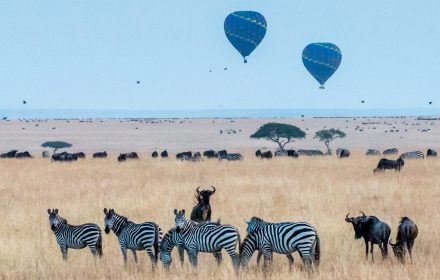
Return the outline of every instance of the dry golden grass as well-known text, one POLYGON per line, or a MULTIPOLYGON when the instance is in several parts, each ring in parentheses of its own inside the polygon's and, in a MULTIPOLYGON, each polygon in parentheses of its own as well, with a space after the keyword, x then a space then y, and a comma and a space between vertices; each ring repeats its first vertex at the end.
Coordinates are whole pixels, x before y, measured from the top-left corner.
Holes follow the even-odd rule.
MULTIPOLYGON (((0 199, 2 218, 2 228, 0 238, 0 278, 36 279, 138 279, 142 278, 165 279, 217 279, 234 277, 230 258, 224 253, 224 263, 218 268, 211 254, 201 254, 197 274, 192 271, 187 261, 181 269, 174 251, 174 262, 168 275, 161 268, 154 274, 145 253, 140 253, 140 265, 135 265, 129 253, 129 267, 125 270, 115 234, 103 235, 104 257, 96 261, 88 250, 69 250, 69 261, 64 263, 54 236, 50 229, 46 208, 59 208, 60 214, 72 224, 94 222, 103 227, 103 207, 110 207, 134 221, 156 221, 165 232, 174 225, 173 208, 191 209, 194 204, 193 191, 198 186, 216 185, 217 193, 212 197, 213 217, 238 227, 244 238, 245 220, 255 215, 271 221, 307 221, 316 227, 321 239, 322 255, 319 271, 310 277, 317 279, 440 279, 439 227, 436 216, 439 212, 440 190, 440 160, 407 161, 401 173, 388 172, 374 177, 372 171, 378 161, 377 157, 369 158, 356 153, 351 158, 342 160, 334 158, 316 158, 257 160, 250 153, 242 162, 219 162, 215 160, 198 163, 146 159, 118 164, 114 159, 100 160, 88 159, 71 164, 53 163, 44 159, 0 161, 0 199), (375 250, 376 263, 365 261, 363 241, 354 239, 352 226, 343 221, 348 211, 357 215, 359 210, 376 215, 391 226, 393 239, 401 216, 408 215, 418 224, 420 233, 414 247, 414 264, 404 266, 396 262, 390 250, 390 259, 382 261, 377 246, 375 250)), ((277 255, 274 261, 273 279, 301 279, 308 276, 300 270, 302 263, 295 252, 295 271, 289 274, 286 257, 277 255)), ((263 278, 262 273, 255 272, 255 256, 248 274, 242 273, 240 278, 247 279, 263 278)))

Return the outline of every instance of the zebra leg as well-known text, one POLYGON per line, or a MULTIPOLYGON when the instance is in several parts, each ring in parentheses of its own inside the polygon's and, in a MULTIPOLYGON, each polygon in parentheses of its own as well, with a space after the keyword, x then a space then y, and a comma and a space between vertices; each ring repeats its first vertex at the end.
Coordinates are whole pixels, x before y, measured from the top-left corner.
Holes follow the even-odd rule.
POLYGON ((124 266, 128 265, 127 264, 127 248, 125 247, 121 247, 121 251, 123 256, 124 266))
POLYGON ((257 268, 259 268, 262 255, 261 251, 258 251, 257 260, 257 268))
POLYGON ((181 265, 182 267, 184 263, 184 251, 185 251, 184 247, 178 246, 178 250, 179 258, 181 265))
POLYGON ((222 261, 222 256, 221 252, 215 252, 213 253, 215 260, 216 258, 217 265, 220 265, 222 261))
POLYGON ((271 268, 272 259, 273 255, 271 251, 269 250, 265 250, 261 253, 263 254, 264 262, 263 270, 265 277, 270 272, 271 268))
POLYGON ((67 252, 68 248, 65 246, 60 246, 61 251, 63 260, 66 261, 67 261, 68 257, 67 256, 67 252))
POLYGON ((151 247, 146 247, 145 249, 152 263, 152 268, 154 272, 156 264, 156 259, 155 255, 154 255, 151 247))
POLYGON ((135 263, 138 263, 138 260, 136 250, 132 249, 132 251, 135 263))
POLYGON ((292 272, 294 264, 294 259, 292 255, 293 254, 286 254, 287 260, 288 258, 289 266, 289 272, 292 272))
POLYGON ((191 265, 192 263, 193 268, 197 268, 198 262, 198 252, 196 251, 189 251, 188 254, 191 265))
POLYGON ((238 274, 240 263, 240 259, 239 255, 235 250, 236 245, 235 243, 231 245, 233 246, 224 247, 227 252, 231 258, 232 260, 233 265, 236 272, 238 274))

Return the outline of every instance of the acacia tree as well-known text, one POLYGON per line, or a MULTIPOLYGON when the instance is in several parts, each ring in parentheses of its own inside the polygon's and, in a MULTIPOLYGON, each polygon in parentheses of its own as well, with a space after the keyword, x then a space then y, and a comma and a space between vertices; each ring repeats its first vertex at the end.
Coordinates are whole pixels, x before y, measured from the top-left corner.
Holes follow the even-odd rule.
POLYGON ((301 139, 305 138, 306 134, 303 130, 293 125, 278 123, 266 123, 258 129, 255 133, 250 136, 250 138, 257 139, 265 139, 277 143, 281 151, 283 151, 285 146, 289 143, 295 142, 295 139, 301 139))
POLYGON ((72 146, 73 145, 67 142, 61 141, 49 141, 42 144, 41 143, 41 147, 46 148, 50 148, 54 149, 54 153, 59 149, 68 148, 72 146))
POLYGON ((314 139, 315 138, 324 143, 327 149, 327 154, 331 156, 332 152, 330 148, 330 143, 334 140, 338 138, 343 138, 347 135, 344 132, 337 129, 332 129, 316 131, 314 139))

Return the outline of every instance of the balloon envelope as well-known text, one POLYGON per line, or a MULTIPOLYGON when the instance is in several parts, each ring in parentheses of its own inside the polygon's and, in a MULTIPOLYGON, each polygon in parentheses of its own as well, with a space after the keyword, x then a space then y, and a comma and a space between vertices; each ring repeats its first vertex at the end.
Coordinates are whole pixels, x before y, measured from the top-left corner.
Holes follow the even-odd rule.
POLYGON ((261 42, 266 34, 267 24, 264 16, 257 12, 251 11, 236 11, 227 16, 224 23, 224 30, 227 37, 230 42, 244 58, 244 62, 246 63, 246 57, 250 55, 261 42))
POLYGON ((335 72, 338 68, 340 64, 342 59, 342 55, 340 49, 335 45, 331 43, 312 43, 307 46, 303 51, 302 56, 303 63, 306 68, 311 75, 319 82, 321 86, 320 88, 324 88, 325 83, 335 72))

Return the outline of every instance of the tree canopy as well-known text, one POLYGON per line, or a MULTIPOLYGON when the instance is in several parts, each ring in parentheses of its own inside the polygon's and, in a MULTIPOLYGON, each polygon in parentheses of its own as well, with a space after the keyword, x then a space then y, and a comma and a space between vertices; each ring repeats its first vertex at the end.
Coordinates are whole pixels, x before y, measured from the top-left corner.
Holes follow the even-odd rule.
POLYGON ((334 128, 330 129, 326 129, 318 131, 315 134, 315 138, 319 139, 319 141, 324 142, 327 148, 327 154, 330 155, 331 155, 331 150, 329 146, 332 141, 338 138, 343 138, 347 135, 344 132, 338 129, 332 129, 334 128))
POLYGON ((285 145, 292 142, 296 139, 300 139, 305 138, 306 134, 304 131, 294 125, 278 123, 266 123, 258 129, 255 133, 250 136, 250 138, 257 139, 264 139, 275 142, 279 145, 280 150, 284 150, 285 145))
POLYGON ((42 144, 41 143, 41 147, 46 148, 51 148, 55 149, 55 150, 64 148, 68 148, 72 146, 73 145, 67 142, 61 141, 49 141, 42 144))

